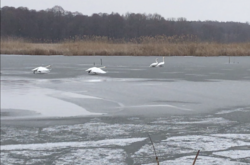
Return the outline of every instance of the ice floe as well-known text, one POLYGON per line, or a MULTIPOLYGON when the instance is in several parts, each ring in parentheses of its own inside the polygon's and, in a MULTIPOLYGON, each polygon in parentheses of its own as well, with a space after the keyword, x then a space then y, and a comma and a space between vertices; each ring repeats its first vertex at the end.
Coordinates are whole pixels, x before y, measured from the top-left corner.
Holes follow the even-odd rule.
POLYGON ((182 148, 192 149, 198 151, 196 150, 209 151, 213 151, 224 150, 232 147, 239 146, 243 146, 250 145, 250 142, 244 142, 244 141, 231 138, 217 137, 212 136, 196 135, 191 135, 187 136, 179 136, 171 137, 163 141, 167 142, 168 145, 174 146, 178 146, 182 148))
POLYGON ((110 146, 124 146, 129 145, 132 143, 133 143, 145 140, 147 138, 132 138, 128 139, 111 139, 96 141, 75 142, 65 142, 49 143, 31 144, 26 144, 8 145, 2 145, 1 147, 1 151, 18 150, 51 150, 60 148, 75 147, 83 148, 86 147, 91 147, 110 146))
POLYGON ((160 120, 162 119, 153 122, 151 123, 158 124, 174 124, 172 123, 177 124, 227 124, 235 121, 232 121, 225 119, 221 117, 212 117, 214 118, 209 118, 195 119, 191 121, 176 121, 164 120, 160 120))
POLYGON ((250 147, 249 150, 231 150, 227 151, 215 152, 212 154, 220 156, 227 157, 234 159, 246 158, 250 158, 250 147))
POLYGON ((61 156, 54 162, 56 165, 67 164, 93 165, 102 164, 102 165, 106 164, 113 165, 125 165, 128 163, 125 163, 127 155, 125 151, 122 149, 118 149, 98 148, 94 148, 92 149, 78 149, 66 154, 64 154, 61 156))
POLYGON ((229 110, 225 110, 217 112, 216 114, 226 114, 234 112, 246 112, 250 110, 246 110, 250 108, 250 107, 243 107, 245 108, 240 108, 229 110))
POLYGON ((235 139, 247 141, 250 141, 250 134, 211 134, 211 136, 221 137, 224 138, 222 137, 230 139, 235 139))

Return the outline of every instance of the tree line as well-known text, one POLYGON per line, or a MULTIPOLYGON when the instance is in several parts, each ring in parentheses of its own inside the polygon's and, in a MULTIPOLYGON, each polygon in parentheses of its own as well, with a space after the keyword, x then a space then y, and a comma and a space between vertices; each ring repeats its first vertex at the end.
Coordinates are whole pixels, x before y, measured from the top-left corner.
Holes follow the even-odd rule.
POLYGON ((1 37, 19 37, 28 39, 34 42, 58 42, 66 40, 71 40, 84 39, 95 36, 106 37, 110 40, 123 40, 127 41, 138 38, 143 37, 168 36, 166 37, 177 36, 193 36, 196 40, 208 42, 232 43, 233 42, 250 42, 250 23, 229 22, 207 21, 188 21, 184 18, 172 18, 166 19, 158 14, 145 14, 129 13, 122 15, 115 13, 108 14, 104 13, 97 13, 89 16, 76 12, 71 12, 65 11, 61 6, 56 6, 50 9, 37 11, 22 7, 17 8, 5 6, 1 8, 1 37))

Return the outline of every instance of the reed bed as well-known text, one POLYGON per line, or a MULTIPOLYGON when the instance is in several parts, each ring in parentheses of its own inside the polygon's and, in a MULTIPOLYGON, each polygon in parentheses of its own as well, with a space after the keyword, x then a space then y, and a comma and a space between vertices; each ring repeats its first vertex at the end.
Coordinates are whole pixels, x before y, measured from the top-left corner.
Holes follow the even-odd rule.
POLYGON ((143 37, 128 41, 118 40, 120 41, 109 40, 104 37, 96 37, 87 39, 71 40, 66 40, 62 42, 58 43, 33 43, 27 40, 21 39, 20 38, 16 39, 13 38, 1 39, 1 54, 9 54, 32 55, 46 55, 89 56, 95 55, 106 56, 250 56, 250 42, 244 43, 232 43, 224 44, 226 43, 208 42, 200 42, 194 39, 187 38, 173 37, 165 37, 159 36, 157 37, 143 37))

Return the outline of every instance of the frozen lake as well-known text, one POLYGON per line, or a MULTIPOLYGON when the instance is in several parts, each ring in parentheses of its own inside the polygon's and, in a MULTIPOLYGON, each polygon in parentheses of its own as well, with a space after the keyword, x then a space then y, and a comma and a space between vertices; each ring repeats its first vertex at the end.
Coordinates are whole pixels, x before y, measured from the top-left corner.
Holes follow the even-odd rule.
MULTIPOLYGON (((154 62, 156 57, 129 57, 107 56, 103 57, 97 56, 29 56, 1 55, 1 164, 117 164, 156 164, 148 133, 152 136, 160 164, 191 164, 197 151, 202 150, 195 164, 223 164, 227 165, 250 164, 250 57, 230 57, 230 64, 229 57, 165 57, 165 65, 161 68, 150 68, 149 65, 154 62), (101 66, 100 59, 107 72, 107 75, 89 75, 84 71, 94 65, 101 66), (33 74, 31 70, 36 67, 40 66, 52 65, 52 71, 48 74, 33 74)), ((159 56, 158 61, 163 60, 159 56)))

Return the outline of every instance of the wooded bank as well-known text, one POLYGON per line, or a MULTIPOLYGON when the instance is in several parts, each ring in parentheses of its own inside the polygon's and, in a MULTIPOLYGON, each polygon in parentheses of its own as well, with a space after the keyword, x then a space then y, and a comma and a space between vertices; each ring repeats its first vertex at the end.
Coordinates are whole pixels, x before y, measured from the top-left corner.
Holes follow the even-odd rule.
POLYGON ((196 39, 201 42, 235 43, 242 42, 250 42, 250 23, 229 22, 207 21, 189 21, 184 18, 164 18, 158 14, 151 14, 129 13, 122 15, 115 13, 108 14, 106 13, 97 13, 90 16, 75 12, 74 13, 66 11, 61 6, 56 6, 50 9, 42 10, 40 11, 30 10, 24 7, 15 8, 6 6, 1 8, 1 37, 5 38, 8 37, 15 37, 27 39, 33 42, 40 43, 53 43, 62 42, 66 40, 83 40, 89 37, 91 38, 94 36, 106 37, 110 40, 124 40, 128 42, 132 39, 136 38, 145 37, 165 36, 170 37, 179 36, 195 36, 196 39))

